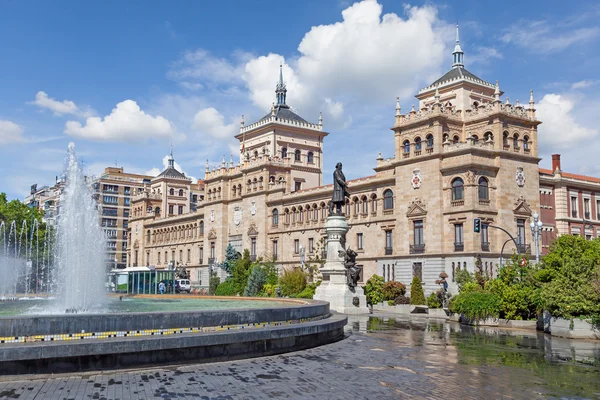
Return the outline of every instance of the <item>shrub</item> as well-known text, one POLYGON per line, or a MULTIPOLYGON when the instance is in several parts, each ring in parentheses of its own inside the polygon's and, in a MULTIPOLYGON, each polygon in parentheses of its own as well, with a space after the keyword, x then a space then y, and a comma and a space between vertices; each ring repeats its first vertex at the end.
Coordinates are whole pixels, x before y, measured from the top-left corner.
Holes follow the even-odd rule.
POLYGON ((295 269, 285 270, 279 279, 279 283, 281 290, 282 296, 286 296, 291 297, 295 296, 302 292, 306 286, 306 275, 301 269, 293 268, 295 269))
POLYGON ((450 306, 450 311, 457 313, 462 314, 469 319, 474 320, 481 320, 490 317, 498 318, 500 306, 500 300, 496 294, 490 292, 478 291, 474 291, 475 292, 461 293, 451 299, 450 306))
POLYGON ((399 282, 394 281, 390 281, 383 284, 382 290, 383 300, 393 300, 399 296, 405 295, 406 291, 406 285, 399 282))
POLYGON ((411 286, 411 291, 410 304, 417 305, 422 305, 426 304, 424 292, 422 286, 421 281, 418 276, 415 276, 412 281, 411 286))
POLYGON ((216 272, 213 271, 210 276, 209 279, 209 293, 210 295, 214 295, 216 294, 216 290, 220 283, 220 277, 217 276, 216 272))
POLYGON ((394 301, 394 302, 396 305, 401 304, 410 304, 410 297, 404 296, 398 296, 394 301))
POLYGON ((460 291, 461 291, 463 286, 467 283, 475 281, 474 280, 473 274, 469 273, 466 269, 462 269, 456 273, 456 275, 455 280, 458 286, 459 290, 460 291))
POLYGON ((474 281, 470 281, 465 283, 460 290, 460 293, 469 293, 473 292, 482 291, 482 289, 478 282, 474 281))
POLYGON ((437 292, 433 292, 428 296, 427 301, 427 306, 430 308, 441 308, 442 305, 437 292))
POLYGON ((317 281, 319 282, 309 284, 305 287, 303 291, 296 295, 295 297, 300 298, 311 299, 315 296, 316 288, 320 285, 321 281, 317 281))
POLYGON ((220 296, 234 296, 239 293, 237 292, 235 283, 230 279, 226 279, 225 281, 221 283, 217 286, 215 291, 215 295, 220 296))
POLYGON ((364 290, 366 296, 367 304, 372 305, 381 303, 383 300, 383 292, 384 281, 383 277, 377 275, 373 275, 366 283, 364 290))
POLYGON ((259 296, 268 297, 275 297, 276 295, 276 291, 277 285, 275 285, 268 283, 264 284, 259 296))
POLYGON ((258 295, 262 289, 266 281, 267 276, 266 271, 263 267, 258 266, 254 266, 251 271, 250 275, 248 278, 247 284, 244 290, 243 295, 249 297, 258 295))

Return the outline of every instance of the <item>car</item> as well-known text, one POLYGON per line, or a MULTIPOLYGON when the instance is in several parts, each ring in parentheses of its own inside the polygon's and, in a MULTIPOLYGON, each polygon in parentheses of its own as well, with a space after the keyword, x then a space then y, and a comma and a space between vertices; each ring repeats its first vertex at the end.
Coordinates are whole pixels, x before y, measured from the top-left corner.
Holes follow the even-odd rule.
POLYGON ((185 292, 190 293, 191 291, 191 285, 190 280, 186 279, 180 279, 176 280, 175 285, 176 292, 185 292))

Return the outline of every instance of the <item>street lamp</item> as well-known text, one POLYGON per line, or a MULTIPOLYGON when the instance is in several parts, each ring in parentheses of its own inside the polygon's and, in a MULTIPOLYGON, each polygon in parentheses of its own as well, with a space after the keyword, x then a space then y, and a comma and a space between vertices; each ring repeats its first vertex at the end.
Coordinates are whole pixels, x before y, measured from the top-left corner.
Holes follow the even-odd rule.
POLYGON ((539 215, 535 211, 533 215, 533 220, 530 224, 531 229, 533 237, 535 242, 536 252, 536 264, 539 263, 539 239, 541 235, 541 229, 543 225, 542 221, 539 220, 539 215))

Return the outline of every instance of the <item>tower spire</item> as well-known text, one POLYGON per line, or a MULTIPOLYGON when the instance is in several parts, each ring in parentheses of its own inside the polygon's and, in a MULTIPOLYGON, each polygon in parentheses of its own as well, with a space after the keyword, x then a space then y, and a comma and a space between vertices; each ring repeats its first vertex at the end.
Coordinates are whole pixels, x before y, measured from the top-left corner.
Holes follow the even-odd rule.
POLYGON ((452 54, 453 54, 453 68, 465 67, 464 66, 464 53, 462 50, 460 46, 459 33, 459 27, 457 23, 456 28, 456 42, 454 50, 452 54))
POLYGON ((280 69, 279 80, 276 86, 276 97, 277 101, 276 104, 278 108, 282 107, 285 108, 289 108, 286 104, 286 97, 287 91, 286 86, 283 80, 282 64, 280 64, 280 69))
POLYGON ((174 167, 174 161, 173 152, 172 143, 170 143, 170 153, 168 157, 168 163, 169 167, 175 168, 174 167))

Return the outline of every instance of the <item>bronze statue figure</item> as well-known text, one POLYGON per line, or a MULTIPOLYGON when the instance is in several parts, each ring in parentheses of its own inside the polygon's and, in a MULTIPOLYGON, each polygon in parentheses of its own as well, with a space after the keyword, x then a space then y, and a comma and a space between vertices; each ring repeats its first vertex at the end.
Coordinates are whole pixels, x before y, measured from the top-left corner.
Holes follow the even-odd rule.
POLYGON ((350 196, 347 190, 346 180, 344 175, 342 171, 342 164, 343 163, 339 162, 336 164, 336 168, 333 174, 333 190, 332 199, 329 206, 329 215, 337 215, 342 215, 342 208, 345 203, 345 198, 350 196), (335 207, 335 214, 334 213, 334 205, 335 207))
POLYGON ((347 283, 350 288, 353 289, 356 287, 360 276, 360 267, 356 266, 356 261, 357 253, 349 247, 347 250, 339 250, 339 256, 344 258, 344 264, 346 269, 347 283))

